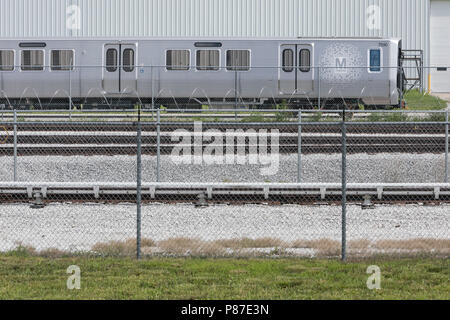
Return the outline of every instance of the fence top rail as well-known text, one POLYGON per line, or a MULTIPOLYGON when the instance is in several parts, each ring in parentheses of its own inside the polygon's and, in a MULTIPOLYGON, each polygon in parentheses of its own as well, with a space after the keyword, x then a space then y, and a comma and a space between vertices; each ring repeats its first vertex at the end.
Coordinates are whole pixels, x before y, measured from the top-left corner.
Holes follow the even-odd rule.
MULTIPOLYGON (((288 122, 268 122, 270 121, 264 122, 232 122, 234 121, 224 122, 225 121, 219 122, 197 121, 183 122, 155 122, 159 125, 164 126, 191 125, 195 123, 202 123, 202 125, 215 126, 244 126, 242 127, 251 126, 278 126, 276 127, 285 126, 297 126, 300 124, 331 126, 341 125, 339 124, 343 122, 336 121, 334 122, 305 122, 307 121, 299 122, 292 121, 288 122)), ((152 122, 144 122, 141 124, 146 125, 146 124, 151 125, 152 122)))
MULTIPOLYGON (((378 125, 380 126, 385 125, 390 126, 411 125, 417 126, 430 125, 446 125, 450 124, 450 122, 448 121, 437 121, 433 122, 429 121, 416 121, 418 122, 410 121, 401 122, 403 121, 394 122, 384 121, 377 122, 359 121, 355 121, 351 122, 347 121, 344 123, 347 125, 355 126, 364 125, 378 125)), ((343 123, 341 122, 343 121, 339 122, 337 123, 343 123)))
MULTIPOLYGON (((141 115, 149 112, 157 113, 158 111, 165 114, 188 113, 197 114, 217 112, 218 113, 289 113, 299 113, 304 114, 313 113, 330 114, 337 113, 341 114, 345 111, 347 113, 371 114, 378 113, 406 113, 416 114, 439 113, 450 113, 450 110, 442 109, 444 110, 362 110, 336 109, 322 110, 318 109, 310 110, 288 109, 157 109, 141 108, 141 115)), ((73 115, 92 114, 119 114, 123 113, 136 115, 140 112, 137 110, 116 109, 104 110, 29 110, 5 109, 0 111, 0 114, 40 114, 73 115)))
POLYGON ((142 127, 149 126, 190 126, 196 123, 201 123, 202 125, 215 126, 234 126, 238 127, 257 126, 272 126, 276 127, 305 125, 324 126, 338 126, 343 124, 352 126, 375 125, 382 126, 384 125, 389 126, 412 125, 416 126, 433 125, 450 125, 450 121, 441 121, 431 122, 427 121, 407 122, 386 122, 382 121, 378 122, 364 122, 360 121, 350 122, 344 122, 340 121, 330 122, 305 121, 301 122, 231 122, 210 122, 206 121, 174 122, 159 122, 155 121, 119 121, 86 121, 82 122, 78 121, 13 121, 0 121, 0 126, 9 126, 13 125, 17 126, 44 125, 55 126, 94 126, 98 125, 107 126, 127 126, 132 127, 137 126, 138 122, 142 127))
MULTIPOLYGON (((155 121, 145 121, 141 122, 135 121, 132 122, 128 121, 115 122, 111 121, 87 121, 83 122, 67 121, 50 121, 46 122, 42 121, 0 121, 0 126, 8 126, 15 125, 19 126, 26 125, 49 125, 53 126, 57 125, 64 126, 68 126, 72 125, 77 126, 93 126, 97 125, 112 126, 136 126, 139 122, 141 126, 155 126, 159 125, 164 126, 189 126, 194 124, 194 121, 188 122, 159 122, 155 121)), ((215 122, 197 121, 203 125, 216 126, 261 126, 297 126, 300 122, 215 122)), ((304 124, 312 125, 333 126, 339 125, 342 122, 301 122, 304 124)))
MULTIPOLYGON (((287 109, 161 109, 141 108, 141 113, 151 113, 149 112, 157 113, 158 111, 165 114, 178 113, 209 113, 213 112, 222 113, 257 113, 290 112, 313 113, 317 112, 326 113, 342 113, 344 110, 309 110, 287 109)), ((118 109, 96 110, 29 110, 7 109, 3 109, 0 113, 13 113, 21 114, 28 113, 32 114, 36 113, 65 114, 77 115, 86 113, 103 114, 101 113, 109 114, 120 113, 137 114, 140 112, 136 109, 118 109)))
MULTIPOLYGON (((113 121, 87 121, 83 122, 69 121, 46 121, 48 122, 42 121, 0 121, 0 126, 8 126, 15 125, 19 126, 24 125, 49 125, 53 126, 57 125, 64 126, 74 125, 75 126, 93 126, 97 125, 114 126, 136 126, 138 122, 136 121, 119 121, 121 122, 113 121)), ((155 125, 155 122, 145 122, 149 125, 155 125)), ((141 124, 145 124, 142 121, 141 124)))

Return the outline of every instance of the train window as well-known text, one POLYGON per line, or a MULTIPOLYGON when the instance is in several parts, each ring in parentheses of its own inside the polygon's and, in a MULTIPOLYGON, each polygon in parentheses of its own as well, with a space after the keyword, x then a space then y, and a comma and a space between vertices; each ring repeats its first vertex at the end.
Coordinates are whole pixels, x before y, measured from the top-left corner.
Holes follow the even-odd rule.
POLYGON ((311 69, 311 54, 309 49, 301 49, 299 53, 299 62, 300 60, 299 70, 302 72, 309 72, 311 69))
POLYGON ((196 62, 197 66, 197 70, 202 70, 215 71, 219 70, 219 66, 220 54, 219 50, 198 50, 197 53, 197 57, 196 62))
POLYGON ((284 49, 282 53, 282 68, 284 72, 292 72, 294 69, 294 53, 292 49, 284 49))
POLYGON ((117 61, 118 53, 116 49, 108 49, 106 52, 106 70, 109 72, 116 72, 117 70, 117 61))
POLYGON ((14 69, 14 51, 12 50, 0 50, 0 71, 13 71, 14 69))
POLYGON ((44 51, 42 50, 23 50, 21 53, 21 70, 26 71, 40 71, 44 69, 44 51))
POLYGON ((54 71, 62 71, 73 70, 74 60, 74 51, 72 50, 52 50, 51 53, 51 70, 54 71))
POLYGON ((169 70, 189 70, 190 66, 190 54, 189 50, 167 50, 166 53, 166 69, 169 70))
POLYGON ((370 54, 369 60, 370 68, 370 72, 381 72, 381 50, 379 49, 371 49, 369 54, 370 54))
POLYGON ((123 70, 126 72, 133 72, 135 68, 134 66, 135 64, 135 54, 133 49, 128 49, 130 48, 123 50, 123 70))
POLYGON ((248 50, 228 50, 227 53, 227 70, 232 71, 248 71, 250 68, 250 51, 248 50))

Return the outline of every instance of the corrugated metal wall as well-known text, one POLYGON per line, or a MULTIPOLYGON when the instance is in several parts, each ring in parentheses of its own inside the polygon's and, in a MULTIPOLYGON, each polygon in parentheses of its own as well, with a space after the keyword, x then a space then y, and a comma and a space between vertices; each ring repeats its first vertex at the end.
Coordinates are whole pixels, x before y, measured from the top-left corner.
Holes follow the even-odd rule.
POLYGON ((424 49, 426 53, 426 63, 428 60, 429 0, 0 0, 0 37, 41 37, 84 36, 266 36, 310 37, 323 36, 373 36, 400 37, 404 39, 404 45, 411 49, 424 49), (371 13, 368 8, 374 5, 379 6, 381 20, 379 25, 380 29, 369 28, 371 13), (78 6, 80 14, 78 21, 76 9, 73 5, 78 6), (68 19, 71 28, 67 28, 68 19))

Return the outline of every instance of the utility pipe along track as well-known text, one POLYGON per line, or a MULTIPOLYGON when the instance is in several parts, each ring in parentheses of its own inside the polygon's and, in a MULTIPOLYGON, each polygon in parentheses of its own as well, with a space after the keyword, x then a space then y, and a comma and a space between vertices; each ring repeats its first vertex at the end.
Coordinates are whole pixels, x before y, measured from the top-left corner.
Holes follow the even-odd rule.
MULTIPOLYGON (((341 184, 335 183, 311 183, 297 184, 257 183, 144 183, 142 185, 142 199, 146 202, 165 202, 169 203, 192 201, 204 206, 210 203, 227 203, 231 204, 254 203, 267 203, 278 204, 282 203, 303 204, 336 203, 340 202, 342 194, 341 184)), ((136 183, 57 183, 35 182, 30 183, 16 182, 0 182, 0 197, 3 202, 34 201, 38 200, 44 202, 63 202, 67 201, 82 202, 118 202, 135 201, 137 192, 136 183)), ((361 203, 365 200, 369 200, 374 203, 406 203, 411 202, 450 203, 450 183, 408 184, 381 183, 367 184, 349 183, 347 187, 347 201, 361 203)))

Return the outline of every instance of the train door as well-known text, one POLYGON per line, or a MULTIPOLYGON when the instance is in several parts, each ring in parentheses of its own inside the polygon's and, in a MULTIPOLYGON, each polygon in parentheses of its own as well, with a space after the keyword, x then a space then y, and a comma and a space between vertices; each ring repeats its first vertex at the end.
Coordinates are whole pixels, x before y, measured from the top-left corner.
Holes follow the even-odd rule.
POLYGON ((137 53, 135 44, 106 44, 104 47, 104 63, 105 67, 103 71, 103 89, 108 93, 131 93, 137 90, 137 78, 136 61, 137 53))
POLYGON ((122 64, 121 62, 120 81, 120 92, 128 93, 132 93, 136 92, 137 88, 137 79, 138 71, 135 66, 136 66, 137 48, 135 44, 121 44, 121 58, 122 64))
POLYGON ((291 95, 295 93, 296 89, 296 81, 297 77, 296 66, 297 62, 296 61, 296 45, 281 45, 281 67, 279 77, 279 88, 281 94, 291 95))
POLYGON ((312 45, 297 45, 297 60, 298 64, 297 71, 297 92, 300 94, 310 94, 313 90, 313 80, 312 57, 312 45))
POLYGON ((313 90, 313 80, 312 57, 312 45, 282 45, 281 48, 281 60, 280 58, 281 65, 279 77, 279 85, 280 93, 287 95, 297 94, 299 95, 311 93, 313 90))

